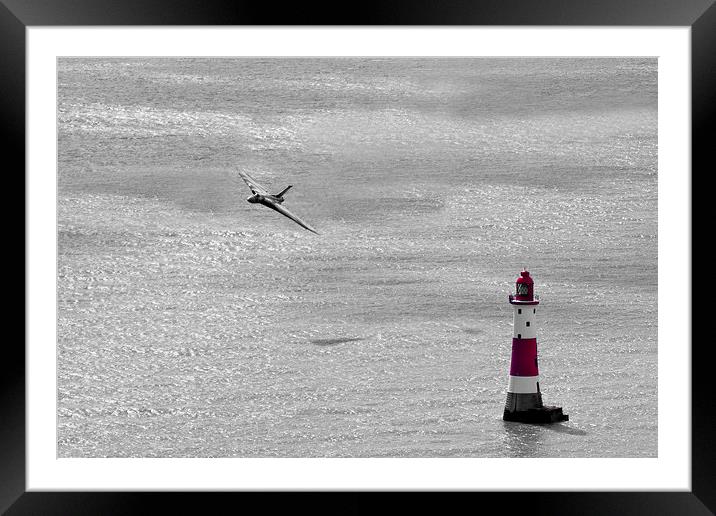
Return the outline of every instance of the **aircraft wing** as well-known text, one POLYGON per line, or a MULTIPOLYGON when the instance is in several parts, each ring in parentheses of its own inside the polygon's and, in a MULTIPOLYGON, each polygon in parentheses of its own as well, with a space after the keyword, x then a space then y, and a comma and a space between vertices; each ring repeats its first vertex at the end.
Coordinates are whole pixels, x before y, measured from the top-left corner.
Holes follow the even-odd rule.
POLYGON ((306 229, 316 234, 320 234, 317 231, 308 225, 279 203, 270 202, 265 205, 271 208, 289 218, 306 229))
POLYGON ((257 182, 250 176, 246 173, 240 170, 239 169, 238 173, 254 194, 265 195, 269 195, 269 194, 265 187, 264 187, 257 182))

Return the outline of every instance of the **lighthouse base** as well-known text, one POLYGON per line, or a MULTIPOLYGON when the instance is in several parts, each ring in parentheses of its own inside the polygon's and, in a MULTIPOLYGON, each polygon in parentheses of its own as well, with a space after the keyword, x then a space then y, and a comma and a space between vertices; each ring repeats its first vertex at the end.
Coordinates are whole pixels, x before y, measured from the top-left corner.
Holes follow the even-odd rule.
POLYGON ((550 406, 544 406, 537 408, 531 408, 527 410, 512 411, 504 410, 503 420, 508 421, 528 423, 553 423, 557 422, 568 421, 569 416, 563 413, 562 407, 550 406))

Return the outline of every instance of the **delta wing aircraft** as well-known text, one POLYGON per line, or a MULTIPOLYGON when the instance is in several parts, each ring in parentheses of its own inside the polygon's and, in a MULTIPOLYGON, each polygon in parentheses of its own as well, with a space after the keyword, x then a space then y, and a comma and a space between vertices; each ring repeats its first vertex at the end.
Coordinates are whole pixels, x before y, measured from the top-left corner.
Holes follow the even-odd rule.
POLYGON ((239 174, 244 181, 249 187, 253 195, 247 198, 248 202, 254 204, 261 204, 278 212, 295 222, 306 229, 316 234, 320 234, 315 230, 283 206, 284 196, 288 190, 293 186, 291 185, 288 186, 278 194, 270 194, 265 187, 260 184, 245 172, 239 170, 239 174))

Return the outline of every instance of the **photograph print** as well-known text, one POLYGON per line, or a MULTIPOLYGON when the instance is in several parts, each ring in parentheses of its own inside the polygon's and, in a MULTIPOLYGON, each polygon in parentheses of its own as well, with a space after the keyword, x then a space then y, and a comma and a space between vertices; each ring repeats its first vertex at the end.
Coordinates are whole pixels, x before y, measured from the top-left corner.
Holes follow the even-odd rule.
POLYGON ((293 58, 61 58, 57 59, 57 454, 58 458, 443 457, 657 457, 657 58, 293 58))

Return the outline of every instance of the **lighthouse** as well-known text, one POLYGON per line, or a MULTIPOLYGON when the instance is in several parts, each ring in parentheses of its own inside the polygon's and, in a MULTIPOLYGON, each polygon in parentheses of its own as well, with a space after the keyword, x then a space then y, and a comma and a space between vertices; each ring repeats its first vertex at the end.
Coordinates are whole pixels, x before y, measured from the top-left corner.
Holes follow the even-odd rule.
POLYGON ((517 279, 515 294, 509 296, 509 302, 514 308, 512 350, 509 381, 503 419, 507 421, 513 421, 529 423, 550 423, 568 420, 568 415, 563 414, 561 407, 545 406, 542 400, 539 380, 536 329, 536 311, 540 302, 539 297, 534 294, 534 281, 527 270, 523 270, 517 279))

